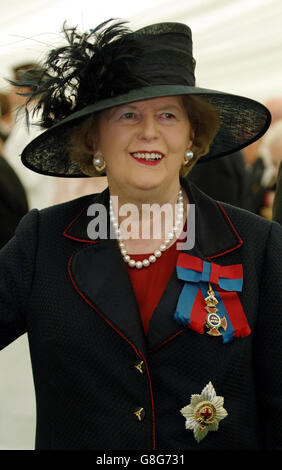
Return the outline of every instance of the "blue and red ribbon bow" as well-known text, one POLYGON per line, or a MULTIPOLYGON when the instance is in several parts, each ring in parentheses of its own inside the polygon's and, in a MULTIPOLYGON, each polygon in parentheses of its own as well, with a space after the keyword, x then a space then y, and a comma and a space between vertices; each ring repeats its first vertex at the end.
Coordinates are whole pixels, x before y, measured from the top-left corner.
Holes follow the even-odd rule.
POLYGON ((219 329, 224 343, 231 341, 234 337, 244 337, 252 333, 237 293, 242 291, 243 281, 243 270, 242 265, 221 266, 181 252, 178 257, 176 269, 178 278, 185 281, 185 284, 178 300, 176 311, 174 315, 176 320, 185 326, 188 326, 203 335, 206 322, 207 312, 205 308, 205 300, 209 286, 209 282, 211 284, 216 298, 218 302, 217 306, 218 310, 217 313, 221 318, 225 317, 227 321, 227 327, 225 331, 221 326, 219 329))

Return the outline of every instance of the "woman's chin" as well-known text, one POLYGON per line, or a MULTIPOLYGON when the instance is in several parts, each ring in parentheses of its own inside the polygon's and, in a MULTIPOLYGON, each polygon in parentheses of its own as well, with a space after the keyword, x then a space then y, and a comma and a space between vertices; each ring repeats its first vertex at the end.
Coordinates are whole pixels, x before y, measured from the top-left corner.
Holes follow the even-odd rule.
POLYGON ((161 178, 139 178, 138 181, 137 179, 133 185, 134 187, 135 185, 136 190, 140 190, 147 191, 153 190, 152 191, 159 188, 164 184, 164 180, 161 178))

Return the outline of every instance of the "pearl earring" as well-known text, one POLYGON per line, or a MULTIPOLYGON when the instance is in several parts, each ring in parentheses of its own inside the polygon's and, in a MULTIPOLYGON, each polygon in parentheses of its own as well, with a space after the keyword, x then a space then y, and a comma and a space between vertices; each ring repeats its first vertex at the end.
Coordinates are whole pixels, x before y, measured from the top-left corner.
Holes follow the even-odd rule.
POLYGON ((189 151, 186 151, 184 159, 185 161, 184 160, 184 165, 186 165, 194 158, 194 154, 192 150, 187 150, 189 151))
POLYGON ((93 160, 93 165, 95 169, 99 172, 101 172, 105 169, 106 165, 106 164, 102 157, 98 156, 94 156, 93 160))

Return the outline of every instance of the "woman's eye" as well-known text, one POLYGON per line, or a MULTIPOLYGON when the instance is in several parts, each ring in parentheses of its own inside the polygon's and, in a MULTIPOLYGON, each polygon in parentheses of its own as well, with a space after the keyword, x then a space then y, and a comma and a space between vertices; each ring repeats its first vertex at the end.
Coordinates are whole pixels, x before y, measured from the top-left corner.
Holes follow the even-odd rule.
POLYGON ((124 113, 121 117, 124 119, 133 119, 135 116, 136 115, 132 112, 126 112, 128 113, 124 113))
POLYGON ((176 117, 171 113, 167 112, 165 113, 163 113, 162 116, 166 119, 172 119, 176 117))

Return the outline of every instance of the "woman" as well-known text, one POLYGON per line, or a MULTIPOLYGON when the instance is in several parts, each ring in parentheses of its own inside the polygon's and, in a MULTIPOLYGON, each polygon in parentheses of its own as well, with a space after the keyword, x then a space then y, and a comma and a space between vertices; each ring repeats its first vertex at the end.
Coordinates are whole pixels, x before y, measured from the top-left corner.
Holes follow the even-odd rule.
POLYGON ((132 33, 121 23, 104 24, 81 36, 75 29, 65 31, 69 44, 50 53, 36 93, 29 99, 38 98, 43 125, 50 128, 27 146, 22 156, 25 165, 42 174, 69 177, 107 175, 109 188, 102 193, 84 197, 43 211, 31 211, 21 224, 16 236, 1 252, 1 343, 3 347, 28 330, 37 401, 37 449, 239 449, 282 448, 281 421, 282 415, 280 359, 281 355, 281 314, 282 306, 279 257, 282 253, 280 226, 228 205, 217 203, 178 176, 185 174, 201 156, 203 161, 236 151, 260 137, 269 125, 270 116, 265 107, 249 99, 195 87, 191 32, 186 25, 171 23, 152 25, 132 33), (167 210, 155 234, 146 237, 140 229, 156 228, 147 205, 158 204, 156 214, 160 217, 164 204, 167 210), (112 235, 114 227, 118 240, 112 235))

